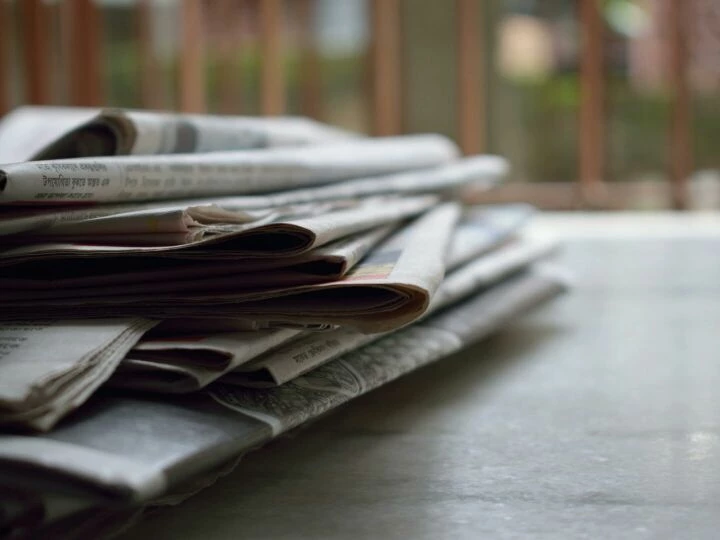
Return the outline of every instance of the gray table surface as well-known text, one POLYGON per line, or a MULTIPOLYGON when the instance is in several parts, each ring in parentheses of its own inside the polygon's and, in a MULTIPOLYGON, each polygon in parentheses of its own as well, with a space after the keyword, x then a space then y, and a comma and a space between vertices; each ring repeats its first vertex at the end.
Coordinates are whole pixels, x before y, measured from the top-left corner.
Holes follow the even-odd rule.
POLYGON ((367 395, 299 431, 247 456, 233 473, 181 505, 146 516, 125 538, 480 538, 716 538, 720 536, 720 230, 716 218, 685 216, 551 216, 541 220, 540 226, 568 237, 563 261, 575 274, 578 282, 572 293, 513 324, 497 335, 465 351, 367 395))

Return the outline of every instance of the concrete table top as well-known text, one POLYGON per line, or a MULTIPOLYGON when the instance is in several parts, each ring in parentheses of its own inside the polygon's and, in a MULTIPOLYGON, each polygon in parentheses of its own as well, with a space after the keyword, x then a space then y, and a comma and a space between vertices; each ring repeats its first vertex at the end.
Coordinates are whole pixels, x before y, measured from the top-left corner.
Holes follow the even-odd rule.
POLYGON ((538 219, 537 228, 567 238, 562 261, 576 274, 576 289, 478 345, 369 394, 297 432, 247 456, 233 473, 179 506, 155 511, 126 533, 127 539, 348 538, 715 538, 720 534, 720 215, 622 214, 551 214, 538 219))

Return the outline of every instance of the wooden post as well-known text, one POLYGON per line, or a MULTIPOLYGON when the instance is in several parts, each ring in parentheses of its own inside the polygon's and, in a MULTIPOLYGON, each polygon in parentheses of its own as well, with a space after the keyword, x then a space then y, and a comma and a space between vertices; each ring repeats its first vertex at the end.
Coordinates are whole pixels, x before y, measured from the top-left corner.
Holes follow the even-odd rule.
POLYGON ((372 31, 371 54, 373 129, 375 135, 386 136, 400 133, 402 120, 401 95, 400 12, 400 0, 371 0, 371 21, 372 31))
POLYGON ((52 85, 51 84, 49 55, 51 34, 47 8, 42 0, 23 0, 22 5, 23 47, 24 56, 25 86, 27 102, 33 104, 47 104, 51 102, 52 85))
POLYGON ((674 209, 686 209, 689 203, 688 190, 688 182, 692 169, 692 158, 691 97, 688 79, 688 31, 693 0, 669 0, 668 18, 669 36, 669 70, 672 101, 669 140, 670 172, 672 202, 674 209))
POLYGON ((11 106, 9 83, 10 83, 12 76, 9 59, 9 48, 10 42, 8 33, 12 24, 11 17, 11 11, 8 3, 4 1, 0 1, 0 77, 3 77, 0 81, 0 115, 3 115, 10 110, 11 106))
POLYGON ((205 81, 203 6, 201 0, 182 0, 181 7, 181 54, 179 68, 179 107, 182 112, 201 113, 206 111, 205 81))
POLYGON ((68 30, 70 59, 68 63, 69 67, 69 93, 71 104, 79 106, 101 106, 104 101, 102 66, 103 32, 101 15, 97 6, 93 0, 65 0, 64 8, 65 26, 68 30))
POLYGON ((153 15, 152 0, 138 0, 136 8, 137 41, 138 59, 138 74, 140 90, 140 102, 144 108, 155 109, 163 108, 162 86, 158 83, 162 75, 160 66, 155 53, 153 38, 153 15))
POLYGON ((242 20, 247 14, 247 3, 243 0, 217 0, 211 5, 213 9, 211 13, 222 27, 222 39, 219 45, 218 58, 218 86, 217 107, 219 112, 237 114, 242 108, 242 90, 240 67, 238 60, 242 53, 244 42, 240 28, 242 20))
POLYGON ((457 36, 457 112, 460 146, 465 154, 476 154, 485 150, 485 103, 483 79, 483 60, 482 47, 483 43, 480 28, 480 16, 478 8, 478 0, 456 0, 457 4, 456 14, 457 36))
POLYGON ((317 119, 321 119, 321 70, 320 61, 315 34, 315 17, 317 0, 297 0, 298 14, 297 19, 300 29, 300 48, 301 52, 300 65, 300 99, 302 115, 317 119))
POLYGON ((591 206, 601 205, 604 198, 605 150, 604 115, 604 88, 605 84, 603 54, 603 21, 600 10, 600 0, 580 0, 580 29, 581 33, 580 80, 579 150, 579 174, 581 195, 585 203, 591 206))
POLYGON ((260 0, 261 56, 261 100, 260 107, 263 115, 281 115, 286 109, 284 85, 282 46, 283 23, 282 0, 260 0))

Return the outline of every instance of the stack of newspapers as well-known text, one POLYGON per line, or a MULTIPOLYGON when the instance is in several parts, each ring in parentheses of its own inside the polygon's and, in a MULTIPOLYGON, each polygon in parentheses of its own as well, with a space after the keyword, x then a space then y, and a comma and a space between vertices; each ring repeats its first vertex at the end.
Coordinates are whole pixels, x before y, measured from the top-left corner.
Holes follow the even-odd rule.
POLYGON ((228 470, 245 452, 345 402, 424 365, 452 354, 566 289, 564 274, 547 261, 557 247, 552 241, 527 233, 533 209, 525 205, 469 206, 461 204, 463 190, 491 189, 506 173, 507 163, 497 156, 461 157, 455 144, 439 134, 369 139, 302 118, 211 117, 152 112, 34 107, 16 110, 0 123, 0 251, 0 534, 99 536, 147 506, 179 501, 228 470))

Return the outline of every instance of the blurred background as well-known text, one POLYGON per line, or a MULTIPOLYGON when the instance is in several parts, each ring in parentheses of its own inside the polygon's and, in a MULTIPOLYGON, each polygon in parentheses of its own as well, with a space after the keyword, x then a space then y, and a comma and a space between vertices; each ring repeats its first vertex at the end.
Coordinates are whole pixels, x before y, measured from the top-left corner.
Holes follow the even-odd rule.
POLYGON ((720 0, 0 0, 0 114, 22 104, 113 106, 249 115, 305 115, 346 128, 375 135, 435 131, 455 138, 466 153, 490 152, 508 156, 513 168, 508 184, 491 195, 495 201, 526 200, 549 209, 720 209, 720 0))

